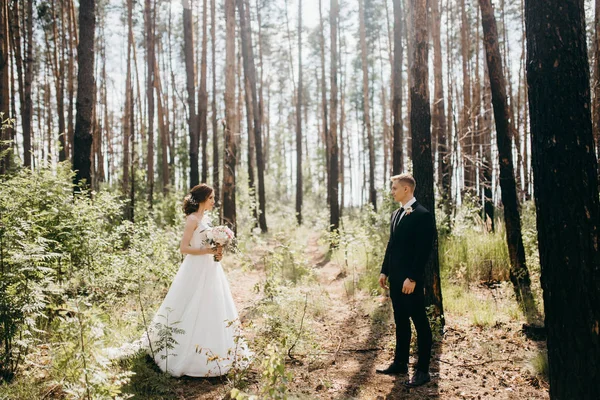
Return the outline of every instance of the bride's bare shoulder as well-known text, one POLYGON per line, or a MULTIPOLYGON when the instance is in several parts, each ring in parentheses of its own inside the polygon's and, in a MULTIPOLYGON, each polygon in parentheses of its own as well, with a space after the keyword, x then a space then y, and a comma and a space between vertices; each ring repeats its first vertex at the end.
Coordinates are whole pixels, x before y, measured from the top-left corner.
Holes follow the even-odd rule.
POLYGON ((198 224, 199 220, 197 216, 190 214, 186 216, 186 225, 197 224, 198 224))

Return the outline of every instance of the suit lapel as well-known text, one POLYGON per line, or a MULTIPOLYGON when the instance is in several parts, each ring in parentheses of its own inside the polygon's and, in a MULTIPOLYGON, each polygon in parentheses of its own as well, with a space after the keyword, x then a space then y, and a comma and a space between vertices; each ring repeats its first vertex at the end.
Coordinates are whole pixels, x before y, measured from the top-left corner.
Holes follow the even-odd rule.
MULTIPOLYGON (((407 218, 411 214, 405 214, 404 217, 401 218, 397 224, 396 229, 397 231, 402 226, 405 221, 406 223, 407 218)), ((411 207, 413 211, 411 212, 414 212, 419 203, 415 202, 413 204, 408 207, 411 207)))

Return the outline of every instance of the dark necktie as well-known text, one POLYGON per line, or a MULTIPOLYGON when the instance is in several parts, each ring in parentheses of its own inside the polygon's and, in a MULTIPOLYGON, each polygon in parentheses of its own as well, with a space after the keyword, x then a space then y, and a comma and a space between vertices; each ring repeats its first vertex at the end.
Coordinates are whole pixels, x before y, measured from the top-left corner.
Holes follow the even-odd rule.
POLYGON ((399 221, 401 216, 404 211, 404 209, 405 208, 401 207, 396 215, 396 217, 394 223, 394 229, 395 229, 399 221))

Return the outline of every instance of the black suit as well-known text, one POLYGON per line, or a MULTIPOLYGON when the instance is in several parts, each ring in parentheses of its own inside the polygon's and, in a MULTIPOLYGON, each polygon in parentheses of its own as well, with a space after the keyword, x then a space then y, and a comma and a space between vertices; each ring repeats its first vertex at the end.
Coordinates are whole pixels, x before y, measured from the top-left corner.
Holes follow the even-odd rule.
POLYGON ((417 370, 428 372, 431 355, 432 335, 424 304, 424 270, 432 251, 436 230, 433 215, 425 208, 416 202, 411 205, 413 210, 400 218, 403 208, 396 210, 392 215, 389 241, 386 250, 381 272, 388 277, 396 327, 396 350, 394 362, 400 365, 407 365, 409 357, 409 351, 411 336, 410 320, 411 318, 417 331, 418 357, 417 370), (404 282, 408 277, 416 282, 415 291, 409 295, 401 293, 404 282))

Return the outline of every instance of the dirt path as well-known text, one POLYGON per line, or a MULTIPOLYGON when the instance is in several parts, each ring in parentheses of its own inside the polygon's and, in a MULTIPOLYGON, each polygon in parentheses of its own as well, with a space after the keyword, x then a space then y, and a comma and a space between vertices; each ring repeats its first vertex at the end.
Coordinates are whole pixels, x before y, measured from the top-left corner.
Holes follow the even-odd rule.
MULTIPOLYGON (((304 393, 310 398, 331 399, 482 399, 494 398, 503 399, 548 399, 548 392, 528 371, 528 361, 543 343, 533 342, 525 338, 520 329, 520 323, 502 324, 486 329, 471 326, 469 320, 446 315, 446 328, 443 340, 435 345, 431 367, 432 382, 419 388, 409 389, 404 386, 405 376, 395 378, 374 373, 376 368, 389 365, 393 357, 394 327, 390 302, 383 298, 375 298, 358 291, 349 296, 344 286, 344 279, 340 279, 341 267, 333 262, 321 262, 323 257, 315 238, 310 238, 306 251, 315 269, 320 284, 327 294, 328 307, 323 326, 316 332, 329 352, 334 353, 317 369, 309 365, 293 368, 298 391, 304 393)), ((411 357, 411 370, 417 361, 411 357)))
MULTIPOLYGON (((314 360, 288 366, 295 378, 290 389, 294 396, 307 399, 491 399, 549 399, 547 387, 532 376, 527 365, 543 342, 531 342, 520 331, 521 322, 501 323, 485 328, 474 327, 468 318, 446 314, 446 326, 443 340, 435 344, 431 366, 432 382, 419 388, 409 389, 403 386, 407 376, 392 377, 376 374, 375 369, 389 364, 393 357, 394 333, 391 304, 383 298, 373 297, 359 291, 349 294, 344 285, 342 270, 334 261, 328 261, 318 244, 316 236, 310 236, 306 249, 306 255, 314 269, 326 307, 322 322, 311 334, 317 338, 324 355, 314 360)), ((254 290, 254 286, 266 277, 261 267, 248 271, 238 268, 226 268, 233 295, 242 319, 262 295, 254 290)), ((177 385, 178 399, 221 399, 226 397, 229 387, 220 379, 181 378, 177 385)), ((411 370, 416 359, 410 358, 411 370)))

